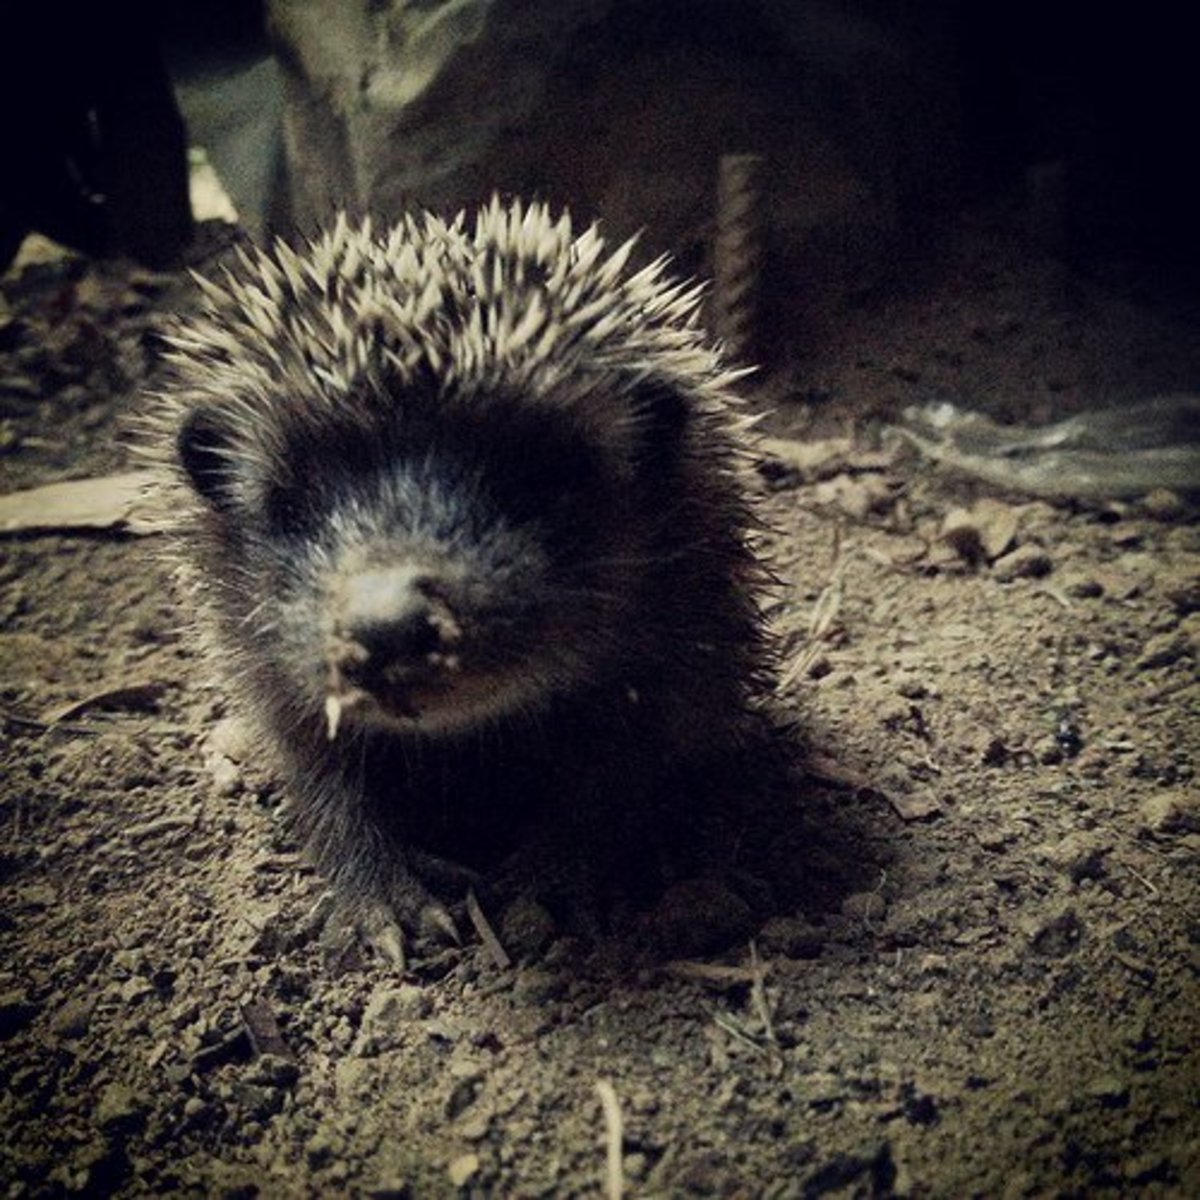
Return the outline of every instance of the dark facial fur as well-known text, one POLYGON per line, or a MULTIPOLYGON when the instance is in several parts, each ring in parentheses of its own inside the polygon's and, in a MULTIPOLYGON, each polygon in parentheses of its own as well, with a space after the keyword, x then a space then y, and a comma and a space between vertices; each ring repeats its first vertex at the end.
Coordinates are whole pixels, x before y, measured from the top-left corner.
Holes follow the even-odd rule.
POLYGON ((180 463, 209 509, 203 519, 225 562, 242 565, 241 578, 215 585, 224 619, 285 675, 293 703, 311 711, 330 710, 333 737, 342 717, 390 726, 400 733, 437 735, 537 707, 618 665, 643 574, 663 552, 670 482, 681 447, 679 404, 671 394, 644 387, 610 397, 612 428, 604 438, 585 428, 569 399, 478 389, 442 390, 435 381, 386 378, 368 381, 340 412, 284 410, 270 414, 285 425, 262 430, 278 443, 253 441, 219 410, 199 407, 188 414, 177 438, 180 463))
POLYGON ((246 259, 222 284, 204 283, 205 309, 174 333, 175 382, 163 395, 153 443, 168 470, 162 505, 229 691, 279 754, 296 792, 301 824, 329 869, 358 887, 395 892, 408 842, 439 795, 464 815, 542 791, 553 805, 592 804, 636 766, 648 776, 692 762, 730 739, 758 668, 757 565, 746 544, 749 520, 736 478, 743 427, 725 373, 695 327, 696 293, 668 280, 660 263, 630 276, 623 270, 628 247, 607 258, 593 229, 578 237, 543 209, 492 205, 473 224, 413 218, 380 235, 342 223, 300 253, 284 247, 246 259))

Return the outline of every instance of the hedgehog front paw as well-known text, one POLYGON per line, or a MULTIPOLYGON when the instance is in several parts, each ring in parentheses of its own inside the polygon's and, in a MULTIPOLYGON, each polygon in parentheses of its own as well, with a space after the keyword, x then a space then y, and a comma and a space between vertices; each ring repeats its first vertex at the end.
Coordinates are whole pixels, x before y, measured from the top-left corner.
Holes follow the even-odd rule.
POLYGON ((420 857, 416 870, 396 869, 383 892, 331 894, 324 904, 321 943, 327 955, 336 961, 347 961, 356 946, 365 946, 383 962, 402 970, 406 968, 412 949, 438 949, 462 944, 458 924, 450 908, 431 888, 453 877, 459 886, 437 890, 463 892, 475 882, 472 873, 447 862, 420 857))
POLYGON ((370 901, 360 905, 355 920, 357 935, 385 962, 401 970, 407 966, 408 948, 427 945, 442 947, 462 944, 457 925, 449 909, 415 880, 406 881, 400 895, 395 888, 389 901, 370 901))

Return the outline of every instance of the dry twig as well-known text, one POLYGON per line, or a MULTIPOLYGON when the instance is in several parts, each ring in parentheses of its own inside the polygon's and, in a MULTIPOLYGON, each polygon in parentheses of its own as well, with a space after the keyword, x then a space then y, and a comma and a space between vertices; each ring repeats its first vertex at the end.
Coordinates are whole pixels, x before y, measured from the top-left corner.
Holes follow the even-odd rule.
POLYGON ((750 967, 753 977, 751 992, 751 999, 754 1009, 762 1024, 766 1040, 773 1047, 778 1046, 765 985, 767 968, 758 955, 756 943, 750 942, 750 967))
POLYGON ((623 1144, 623 1122, 619 1102, 612 1082, 606 1078, 595 1082, 595 1090, 600 1100, 605 1124, 606 1163, 605 1172, 605 1200, 620 1200, 624 1193, 623 1164, 622 1154, 623 1144))
POLYGON ((492 926, 483 912, 473 891, 469 890, 466 899, 466 909, 473 926, 496 966, 505 971, 512 966, 511 958, 501 943, 492 926))

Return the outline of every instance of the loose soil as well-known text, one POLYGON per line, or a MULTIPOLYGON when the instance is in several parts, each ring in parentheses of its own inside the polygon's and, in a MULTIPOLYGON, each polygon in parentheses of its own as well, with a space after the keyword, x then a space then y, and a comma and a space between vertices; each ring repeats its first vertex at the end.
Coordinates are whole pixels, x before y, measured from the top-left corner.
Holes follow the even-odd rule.
MULTIPOLYGON (((396 966, 325 939, 321 883, 281 830, 278 787, 238 754, 217 695, 187 646, 154 538, 112 534, 7 537, 0 545, 0 755, 0 1178, 4 1196, 602 1196, 774 1196, 1190 1196, 1200 1194, 1196 993, 1200 606, 1200 539, 1187 501, 1157 492, 1143 501, 1082 508, 984 492, 878 443, 879 424, 908 403, 948 397, 1001 417, 1039 420, 1200 381, 1195 314, 1140 289, 1142 275, 1076 275, 1028 256, 1003 220, 971 220, 951 234, 912 286, 812 323, 812 340, 794 355, 773 432, 824 438, 816 451, 764 458, 758 484, 781 588, 773 613, 790 667, 781 699, 804 743, 793 800, 798 828, 812 830, 808 890, 720 953, 653 961, 556 935, 504 967, 480 940, 396 966), (939 538, 947 514, 964 507, 980 537, 939 538), (620 1158, 605 1157, 620 1122, 620 1158)), ((154 363, 153 313, 180 302, 185 283, 114 264, 55 262, 6 281, 0 306, 1 466, 6 490, 129 467, 120 429, 154 363)))

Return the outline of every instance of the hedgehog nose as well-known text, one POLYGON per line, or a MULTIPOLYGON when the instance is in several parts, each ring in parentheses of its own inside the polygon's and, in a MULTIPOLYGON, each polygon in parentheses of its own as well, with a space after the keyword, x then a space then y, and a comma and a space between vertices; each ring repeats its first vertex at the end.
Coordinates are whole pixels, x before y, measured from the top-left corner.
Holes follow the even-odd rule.
POLYGON ((359 572, 346 581, 338 610, 338 631, 365 654, 347 654, 340 665, 359 682, 365 682, 390 666, 404 667, 428 662, 431 656, 444 649, 452 625, 443 604, 432 595, 430 577, 416 569, 398 567, 359 572))

